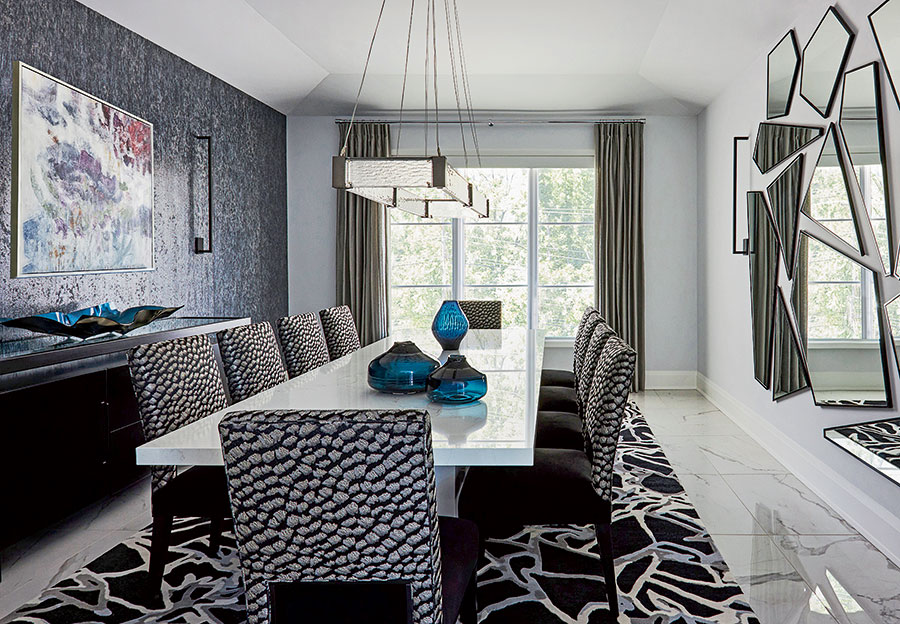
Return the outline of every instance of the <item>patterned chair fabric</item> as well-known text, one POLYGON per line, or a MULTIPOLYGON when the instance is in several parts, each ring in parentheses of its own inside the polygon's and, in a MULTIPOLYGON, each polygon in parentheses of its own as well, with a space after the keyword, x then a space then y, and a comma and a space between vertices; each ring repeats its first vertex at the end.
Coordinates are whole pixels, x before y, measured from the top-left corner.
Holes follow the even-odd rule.
MULTIPOLYGON (((575 365, 573 361, 573 369, 570 371, 559 369, 548 369, 546 368, 542 370, 541 381, 541 386, 561 386, 574 388, 576 381, 574 370, 575 370, 575 365)), ((584 333, 586 330, 586 325, 591 316, 597 313, 596 309, 589 305, 585 310, 578 325, 575 337, 575 343, 579 345, 585 341, 584 333)))
POLYGON ((358 332, 350 308, 345 305, 325 309, 319 312, 322 326, 331 360, 335 360, 359 349, 361 345, 358 332))
POLYGON ((459 305, 468 320, 470 329, 502 329, 502 301, 498 300, 459 300, 459 305))
POLYGON ((577 390, 578 382, 582 372, 582 365, 590 340, 597 325, 604 320, 596 310, 590 310, 584 315, 588 318, 583 319, 583 325, 574 342, 573 355, 573 371, 576 378, 575 387, 577 390))
POLYGON ((430 422, 425 410, 376 411, 236 412, 228 415, 219 426, 246 596, 249 624, 268 623, 268 583, 274 581, 375 581, 402 580, 411 584, 413 621, 420 624, 442 624, 441 561, 430 422))
POLYGON ((270 388, 288 379, 272 326, 268 321, 224 330, 216 334, 232 402, 241 401, 270 388))
MULTIPOLYGON (((204 334, 139 346, 129 351, 128 358, 132 382, 137 402, 145 440, 149 441, 206 416, 227 406, 225 390, 213 350, 208 338, 204 334)), ((156 493, 175 477, 175 468, 170 466, 151 467, 152 492, 156 493)))
POLYGON ((593 380, 598 369, 602 353, 608 341, 615 333, 607 323, 603 321, 596 324, 585 350, 581 367, 581 380, 577 388, 577 397, 579 405, 579 411, 582 415, 589 399, 593 380))
POLYGON ((318 317, 315 313, 305 313, 281 318, 277 322, 277 330, 288 373, 291 378, 304 374, 329 362, 330 358, 327 344, 318 317))

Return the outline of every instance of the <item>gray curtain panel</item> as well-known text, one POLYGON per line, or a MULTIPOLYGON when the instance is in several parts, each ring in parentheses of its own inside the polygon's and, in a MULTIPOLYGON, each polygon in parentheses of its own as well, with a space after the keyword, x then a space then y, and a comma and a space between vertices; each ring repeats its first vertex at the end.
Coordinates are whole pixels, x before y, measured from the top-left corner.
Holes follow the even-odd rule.
MULTIPOLYGON (((388 260, 387 209, 384 205, 338 189, 337 202, 336 254, 336 304, 349 306, 353 314, 363 346, 385 337, 388 332, 388 260)), ((354 123, 350 132, 346 157, 386 157, 390 155, 390 126, 382 123, 354 123)), ((339 150, 346 136, 348 124, 341 122, 338 126, 340 135, 339 150)))
POLYGON ((633 388, 636 392, 644 388, 645 366, 643 231, 643 124, 634 122, 598 123, 596 129, 597 142, 596 155, 595 256, 596 260, 595 287, 599 311, 621 338, 634 348, 637 354, 633 388))

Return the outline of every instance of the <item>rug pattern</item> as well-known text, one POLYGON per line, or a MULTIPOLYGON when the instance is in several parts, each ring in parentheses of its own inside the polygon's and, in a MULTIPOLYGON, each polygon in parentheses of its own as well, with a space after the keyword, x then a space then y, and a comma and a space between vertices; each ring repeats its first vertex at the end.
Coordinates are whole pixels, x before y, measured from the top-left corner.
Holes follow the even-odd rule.
MULTIPOLYGON (((647 424, 635 406, 630 404, 619 442, 614 489, 613 532, 622 622, 637 624, 760 624, 714 545, 647 424)), ((244 595, 233 534, 226 532, 218 556, 208 554, 207 524, 197 519, 176 520, 172 537, 171 562, 167 567, 161 594, 148 587, 149 529, 136 534, 46 591, 37 599, 4 618, 0 624, 57 624, 79 622, 118 623, 131 622, 179 624, 229 624, 246 621, 244 595)), ((525 527, 511 536, 490 536, 479 574, 479 621, 488 624, 520 623, 539 624, 590 624, 610 621, 599 556, 592 527, 568 525, 525 527)))

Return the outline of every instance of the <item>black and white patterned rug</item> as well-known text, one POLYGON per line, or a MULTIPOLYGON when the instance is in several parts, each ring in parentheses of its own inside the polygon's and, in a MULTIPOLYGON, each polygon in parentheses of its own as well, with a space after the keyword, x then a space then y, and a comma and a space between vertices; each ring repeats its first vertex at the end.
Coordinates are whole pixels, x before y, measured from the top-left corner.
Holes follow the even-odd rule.
MULTIPOLYGON (((631 405, 620 437, 613 514, 613 536, 622 615, 619 621, 637 624, 760 624, 714 545, 642 415, 631 405)), ((0 624, 24 623, 129 622, 180 624, 244 622, 245 615, 239 567, 233 534, 225 534, 219 556, 209 557, 206 523, 195 519, 177 520, 173 533, 172 561, 167 568, 163 593, 148 591, 149 530, 141 531, 49 589, 37 599, 4 618, 0 624)), ((609 621, 600 561, 591 526, 528 526, 513 535, 488 539, 487 556, 479 572, 479 621, 488 624, 596 623, 609 621)))

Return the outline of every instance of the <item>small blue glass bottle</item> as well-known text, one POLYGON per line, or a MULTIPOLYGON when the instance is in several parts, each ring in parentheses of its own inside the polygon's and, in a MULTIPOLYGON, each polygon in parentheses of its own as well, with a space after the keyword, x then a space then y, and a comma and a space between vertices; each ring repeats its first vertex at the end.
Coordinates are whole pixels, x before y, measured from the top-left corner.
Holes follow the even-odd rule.
POLYGON ((368 366, 368 373, 367 378, 369 386, 380 392, 398 394, 412 394, 426 391, 426 380, 428 375, 440 366, 439 362, 421 351, 413 342, 405 341, 396 343, 386 352, 371 361, 368 366))
POLYGON ((442 403, 468 403, 482 398, 487 393, 487 379, 485 374, 478 371, 469 365, 464 355, 452 354, 444 365, 429 375, 426 382, 428 396, 431 401, 442 403))
POLYGON ((433 320, 432 329, 433 335, 444 350, 450 351, 459 349, 460 344, 469 329, 469 323, 458 302, 454 300, 445 300, 433 320))

